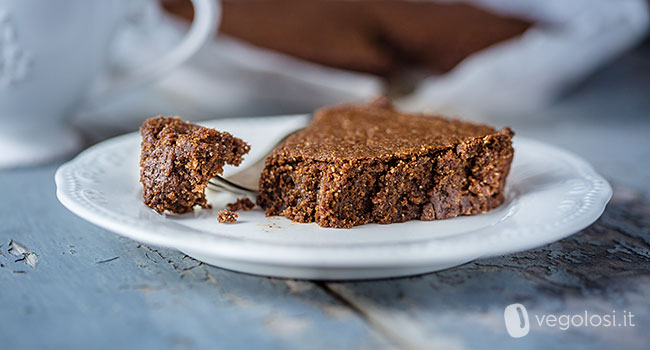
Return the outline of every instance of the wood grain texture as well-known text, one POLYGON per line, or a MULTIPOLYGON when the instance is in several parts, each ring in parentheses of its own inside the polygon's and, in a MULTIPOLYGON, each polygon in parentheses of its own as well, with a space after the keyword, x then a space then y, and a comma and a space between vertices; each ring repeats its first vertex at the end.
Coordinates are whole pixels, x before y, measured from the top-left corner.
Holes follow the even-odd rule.
POLYGON ((203 349, 215 346, 234 348, 245 345, 256 348, 299 347, 308 343, 317 348, 374 348, 386 343, 385 339, 366 324, 364 320, 338 300, 311 282, 289 281, 245 275, 207 266, 173 250, 151 248, 101 229, 74 216, 56 201, 53 179, 55 165, 42 168, 1 172, 0 177, 4 197, 0 205, 0 252, 0 292, 0 332, 4 348, 106 349, 153 348, 203 349), (40 262, 34 270, 7 252, 10 239, 19 242, 37 255, 40 262))
POLYGON ((647 331, 650 324, 648 305, 650 298, 650 204, 638 201, 614 200, 599 221, 580 233, 555 243, 530 251, 496 258, 482 259, 457 268, 418 277, 385 281, 346 283, 328 283, 324 285, 331 294, 358 308, 370 323, 386 330, 387 334, 401 343, 413 347, 432 340, 446 348, 465 349, 490 348, 586 348, 595 349, 628 348, 644 349, 650 341, 647 331), (619 328, 576 327, 565 331, 537 326, 532 315, 556 314, 582 315, 586 310, 591 314, 607 314, 614 310, 621 315, 624 310, 633 312, 637 327, 619 328), (523 339, 512 339, 506 335, 503 320, 504 307, 513 303, 521 303, 527 307, 531 322, 531 333, 523 339))

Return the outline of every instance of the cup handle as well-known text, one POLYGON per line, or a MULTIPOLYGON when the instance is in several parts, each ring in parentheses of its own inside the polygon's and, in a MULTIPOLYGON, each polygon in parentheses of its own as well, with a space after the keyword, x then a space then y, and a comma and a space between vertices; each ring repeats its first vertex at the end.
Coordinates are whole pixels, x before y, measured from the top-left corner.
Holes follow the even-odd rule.
POLYGON ((216 0, 191 0, 194 10, 194 19, 188 32, 180 43, 169 52, 158 59, 142 67, 138 68, 126 73, 115 81, 111 81, 105 88, 89 97, 84 104, 85 109, 90 109, 108 102, 112 99, 129 91, 151 82, 165 73, 170 71, 192 57, 203 45, 208 40, 213 36, 220 20, 221 10, 220 6, 216 0))

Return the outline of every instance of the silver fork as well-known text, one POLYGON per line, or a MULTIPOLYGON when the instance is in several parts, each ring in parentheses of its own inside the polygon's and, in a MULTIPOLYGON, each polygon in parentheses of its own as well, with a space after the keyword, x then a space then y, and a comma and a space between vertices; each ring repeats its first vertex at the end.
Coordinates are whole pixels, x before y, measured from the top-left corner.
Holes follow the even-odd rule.
POLYGON ((260 175, 265 165, 266 158, 272 153, 275 148, 281 144, 290 136, 305 128, 301 128, 286 135, 273 146, 269 152, 256 162, 232 175, 227 179, 221 176, 216 176, 209 180, 207 188, 214 191, 221 192, 228 192, 242 195, 246 195, 255 199, 258 194, 258 187, 260 175))

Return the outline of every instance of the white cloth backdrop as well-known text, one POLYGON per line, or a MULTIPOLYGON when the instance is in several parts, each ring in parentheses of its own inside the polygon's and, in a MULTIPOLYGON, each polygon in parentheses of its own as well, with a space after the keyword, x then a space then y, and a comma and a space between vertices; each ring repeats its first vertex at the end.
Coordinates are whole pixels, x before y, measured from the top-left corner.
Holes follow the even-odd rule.
MULTIPOLYGON (((543 24, 531 28, 522 36, 491 47, 467 58, 447 74, 429 77, 422 81, 413 94, 398 101, 400 107, 416 111, 442 111, 474 115, 524 114, 547 104, 569 84, 578 80, 640 41, 648 29, 649 18, 648 2, 643 0, 465 0, 495 12, 524 16, 543 24)), ((205 47, 185 65, 160 81, 151 88, 113 104, 111 114, 124 112, 142 115, 164 113, 182 114, 190 119, 205 119, 223 116, 256 115, 309 111, 321 105, 372 98, 383 91, 382 81, 374 76, 324 67, 281 54, 258 48, 228 37, 220 37, 205 47)), ((182 26, 167 17, 168 26, 147 26, 155 21, 140 20, 133 34, 120 41, 117 58, 125 65, 137 64, 169 46, 180 37, 182 26), (148 41, 138 40, 143 31, 150 33, 148 41)), ((149 17, 161 16, 159 9, 154 11, 149 17)))

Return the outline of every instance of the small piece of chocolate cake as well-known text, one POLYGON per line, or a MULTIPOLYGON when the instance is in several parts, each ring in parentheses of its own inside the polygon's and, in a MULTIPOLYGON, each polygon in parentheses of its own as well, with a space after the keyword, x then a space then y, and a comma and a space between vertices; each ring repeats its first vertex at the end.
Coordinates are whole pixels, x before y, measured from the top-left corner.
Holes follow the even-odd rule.
POLYGON ((238 210, 248 211, 253 209, 255 205, 255 203, 251 201, 248 197, 244 196, 245 197, 238 198, 236 202, 232 203, 228 203, 226 206, 229 210, 234 211, 240 211, 238 210))
POLYGON ((159 116, 146 120, 140 128, 142 137, 140 165, 140 180, 144 188, 143 196, 145 204, 159 212, 185 213, 193 210, 196 205, 208 209, 204 191, 210 178, 222 173, 225 163, 236 166, 241 163, 243 155, 250 151, 250 146, 240 139, 229 134, 186 122, 177 117, 165 117, 159 116))
POLYGON ((222 209, 218 214, 217 219, 219 223, 226 223, 231 224, 237 222, 238 217, 238 213, 227 209, 222 209))

